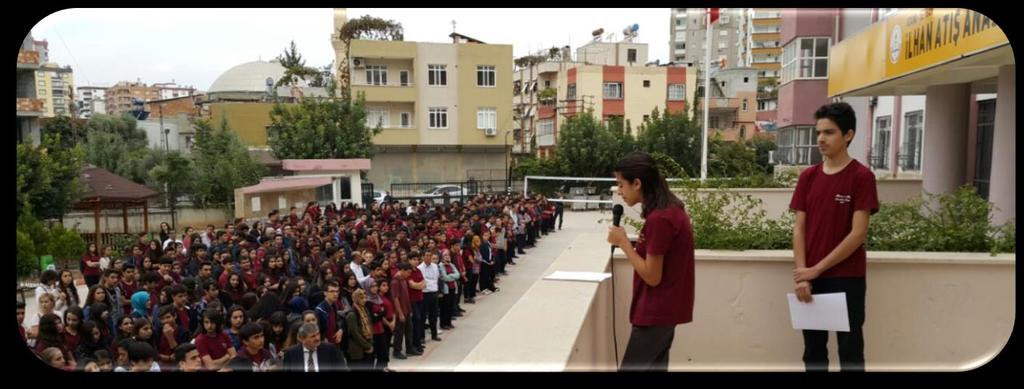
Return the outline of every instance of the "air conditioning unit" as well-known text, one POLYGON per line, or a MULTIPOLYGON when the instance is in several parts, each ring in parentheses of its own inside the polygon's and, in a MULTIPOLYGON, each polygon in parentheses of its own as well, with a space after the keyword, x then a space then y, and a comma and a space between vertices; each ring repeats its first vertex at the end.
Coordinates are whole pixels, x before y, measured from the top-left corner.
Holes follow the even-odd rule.
POLYGON ((497 133, 496 128, 488 128, 486 129, 485 130, 485 135, 490 136, 496 136, 497 133))
POLYGON ((357 58, 353 58, 353 67, 356 68, 363 68, 365 65, 364 60, 363 58, 355 57, 357 58))

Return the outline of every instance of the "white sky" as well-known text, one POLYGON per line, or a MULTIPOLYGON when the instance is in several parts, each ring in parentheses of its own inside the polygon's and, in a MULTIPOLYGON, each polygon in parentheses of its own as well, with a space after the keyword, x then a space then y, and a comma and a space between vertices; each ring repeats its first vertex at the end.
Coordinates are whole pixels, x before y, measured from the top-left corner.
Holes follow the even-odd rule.
MULTIPOLYGON (((149 83, 173 81, 205 91, 219 75, 235 65, 259 59, 268 60, 277 56, 294 40, 307 65, 321 67, 335 60, 330 38, 333 28, 333 10, 328 8, 304 8, 300 9, 69 9, 50 14, 31 29, 34 39, 48 41, 50 60, 62 66, 69 65, 73 68, 76 86, 108 86, 122 80, 140 80, 149 83)), ((634 23, 640 24, 638 42, 649 44, 649 60, 667 62, 669 49, 670 8, 600 9, 378 9, 348 8, 348 18, 353 19, 366 14, 399 22, 403 25, 406 41, 449 42, 453 18, 459 33, 490 43, 513 45, 514 56, 518 57, 539 49, 570 44, 573 50, 590 40, 593 29, 602 28, 620 38, 622 29, 634 23)))

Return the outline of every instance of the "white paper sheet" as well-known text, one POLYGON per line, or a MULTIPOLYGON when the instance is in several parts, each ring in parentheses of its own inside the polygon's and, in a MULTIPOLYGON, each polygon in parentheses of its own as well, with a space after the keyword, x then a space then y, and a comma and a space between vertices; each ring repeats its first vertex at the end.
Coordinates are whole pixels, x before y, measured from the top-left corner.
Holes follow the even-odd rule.
POLYGON ((545 277, 543 279, 552 280, 578 281, 593 282, 601 282, 610 277, 611 277, 611 273, 585 272, 563 271, 556 271, 545 277))
POLYGON ((845 293, 812 294, 812 303, 799 302, 794 293, 787 293, 792 324, 794 329, 820 330, 850 332, 846 297, 845 293))

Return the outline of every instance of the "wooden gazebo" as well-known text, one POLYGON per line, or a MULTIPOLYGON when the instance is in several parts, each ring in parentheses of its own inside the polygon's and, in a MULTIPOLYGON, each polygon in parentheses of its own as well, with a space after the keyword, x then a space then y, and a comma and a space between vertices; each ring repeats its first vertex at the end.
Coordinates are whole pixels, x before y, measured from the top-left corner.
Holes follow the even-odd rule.
POLYGON ((123 233, 129 233, 127 212, 129 207, 133 208, 142 207, 144 231, 149 231, 148 218, 148 200, 159 195, 156 191, 100 168, 89 165, 81 170, 79 178, 84 190, 72 208, 76 210, 93 210, 95 223, 95 243, 100 246, 101 233, 100 228, 100 213, 102 209, 121 209, 123 217, 123 233))

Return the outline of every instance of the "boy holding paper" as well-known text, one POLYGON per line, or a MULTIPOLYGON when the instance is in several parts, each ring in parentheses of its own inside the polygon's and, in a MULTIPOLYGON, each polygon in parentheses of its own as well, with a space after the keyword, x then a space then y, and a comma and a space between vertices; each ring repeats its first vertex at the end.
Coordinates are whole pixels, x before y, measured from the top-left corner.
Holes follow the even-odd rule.
MULTIPOLYGON (((817 139, 823 162, 806 169, 801 173, 789 208, 796 213, 793 233, 795 294, 800 302, 812 303, 812 293, 846 293, 850 332, 837 332, 841 371, 864 371, 862 326, 865 318, 865 278, 866 256, 864 247, 870 216, 879 210, 875 178, 870 169, 850 157, 847 149, 855 134, 856 122, 854 111, 849 104, 840 102, 824 105, 815 112, 817 139)), ((828 371, 827 331, 803 330, 805 348, 803 358, 807 371, 828 371)))

